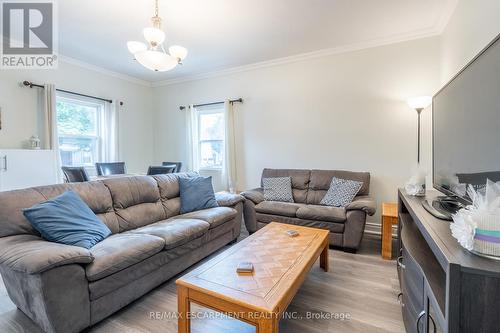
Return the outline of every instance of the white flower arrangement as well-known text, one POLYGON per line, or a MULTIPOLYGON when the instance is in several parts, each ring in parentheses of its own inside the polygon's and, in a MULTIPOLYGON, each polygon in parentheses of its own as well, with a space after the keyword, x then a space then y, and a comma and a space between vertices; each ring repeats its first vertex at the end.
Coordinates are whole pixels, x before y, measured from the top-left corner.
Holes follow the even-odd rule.
POLYGON ((417 196, 421 196, 425 195, 425 174, 424 172, 419 170, 406 182, 405 186, 405 190, 408 195, 417 196))
POLYGON ((452 234, 462 246, 468 250, 490 255, 500 256, 500 238, 497 236, 500 232, 500 182, 495 183, 488 180, 484 191, 476 191, 470 184, 467 190, 468 195, 473 201, 472 205, 458 211, 453 217, 454 223, 449 224, 452 234))
POLYGON ((473 250, 475 230, 477 225, 473 220, 470 215, 470 211, 466 209, 462 209, 453 215, 453 221, 455 222, 450 224, 450 227, 453 237, 456 238, 460 245, 470 251, 473 250))

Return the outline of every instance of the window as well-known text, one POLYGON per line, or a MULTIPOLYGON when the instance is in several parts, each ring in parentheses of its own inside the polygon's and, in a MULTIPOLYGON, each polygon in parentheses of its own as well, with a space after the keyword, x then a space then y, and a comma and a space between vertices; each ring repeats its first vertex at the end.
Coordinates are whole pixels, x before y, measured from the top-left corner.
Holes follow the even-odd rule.
POLYGON ((56 103, 57 115, 57 121, 59 141, 59 149, 62 166, 74 166, 93 167, 100 159, 102 148, 101 127, 104 105, 100 103, 90 102, 86 100, 61 96, 58 95, 56 103))
POLYGON ((224 144, 225 130, 224 113, 224 109, 211 109, 203 110, 198 110, 198 136, 199 140, 198 145, 199 159, 198 164, 201 169, 221 169, 223 165, 225 145, 224 144))

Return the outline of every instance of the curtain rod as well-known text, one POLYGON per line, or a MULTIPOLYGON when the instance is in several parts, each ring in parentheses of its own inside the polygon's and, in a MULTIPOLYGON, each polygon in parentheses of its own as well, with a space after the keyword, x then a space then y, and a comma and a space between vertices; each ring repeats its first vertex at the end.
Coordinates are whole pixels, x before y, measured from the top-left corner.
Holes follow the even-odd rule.
MULTIPOLYGON (((106 99, 90 95, 83 94, 71 91, 60 89, 56 89, 57 91, 74 95, 84 97, 90 98, 110 103, 113 103, 113 101, 109 99, 106 99)), ((23 85, 31 88, 36 87, 40 88, 44 88, 44 86, 39 84, 35 84, 29 81, 23 81, 23 85)), ((119 103, 122 107, 123 103, 124 102, 120 101, 119 103)))
MULTIPOLYGON (((193 105, 194 108, 198 107, 215 105, 222 104, 226 103, 224 101, 220 101, 218 102, 213 102, 209 103, 197 104, 193 105)), ((238 98, 238 99, 231 100, 228 102, 233 103, 243 103, 243 99, 242 98, 238 98)), ((181 111, 186 109, 186 106, 180 106, 179 108, 181 111)))

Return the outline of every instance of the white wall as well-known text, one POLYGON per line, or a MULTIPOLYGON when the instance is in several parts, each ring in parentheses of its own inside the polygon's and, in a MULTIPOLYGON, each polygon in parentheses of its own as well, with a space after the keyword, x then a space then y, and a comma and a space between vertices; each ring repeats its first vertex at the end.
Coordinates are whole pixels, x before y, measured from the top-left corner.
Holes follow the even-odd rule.
MULTIPOLYGON (((324 57, 205 79, 152 88, 62 62, 57 71, 0 71, 0 101, 3 128, 0 132, 0 148, 21 148, 24 140, 37 133, 36 91, 19 87, 20 81, 53 82, 61 88, 125 101, 120 121, 120 143, 122 156, 132 172, 144 172, 149 163, 167 160, 186 161, 184 113, 178 110, 179 105, 241 97, 245 99, 244 105, 236 105, 236 113, 239 190, 258 186, 261 171, 263 167, 345 169, 372 172, 372 193, 379 202, 396 200, 396 191, 416 168, 416 113, 406 106, 405 99, 414 95, 433 94, 500 32, 500 2, 496 0, 460 0, 442 36, 324 57)), ((422 167, 429 172, 431 165, 431 111, 426 109, 422 115, 422 167)), ((371 222, 379 222, 378 214, 371 222)))
MULTIPOLYGON (((500 33, 500 1, 496 0, 459 0, 455 9, 448 23, 440 37, 440 83, 439 88, 445 84, 455 75, 500 33)), ((422 142, 422 151, 424 155, 423 167, 427 172, 427 188, 432 187, 432 117, 431 110, 427 110, 423 113, 422 142)), ((436 94, 437 90, 432 92, 436 94)))
POLYGON ((109 99, 119 99, 125 103, 120 113, 120 158, 125 161, 129 172, 145 172, 153 159, 153 142, 152 92, 150 87, 125 80, 78 66, 61 62, 57 70, 0 70, 0 107, 2 111, 2 128, 0 132, 0 148, 23 148, 27 139, 34 134, 38 134, 39 126, 39 113, 37 88, 30 89, 19 85, 24 79, 38 83, 55 83, 58 88, 101 97, 109 99))
MULTIPOLYGON (((155 155, 157 163, 163 160, 186 160, 185 147, 185 122, 183 112, 179 111, 179 105, 241 97, 245 99, 243 104, 236 104, 237 150, 239 191, 258 186, 262 169, 266 167, 283 168, 300 168, 341 169, 372 172, 371 192, 379 204, 384 201, 396 201, 398 188, 404 184, 416 164, 416 112, 409 109, 405 102, 406 98, 415 95, 430 94, 437 89, 439 82, 439 38, 436 37, 314 59, 238 73, 226 76, 199 80, 154 88, 154 95, 156 135, 155 155)), ((378 214, 372 221, 379 221, 378 214)))
POLYGON ((460 0, 457 5, 456 9, 442 35, 441 39, 442 47, 442 65, 441 78, 443 84, 447 82, 490 42, 500 33, 500 1, 496 0, 460 0))

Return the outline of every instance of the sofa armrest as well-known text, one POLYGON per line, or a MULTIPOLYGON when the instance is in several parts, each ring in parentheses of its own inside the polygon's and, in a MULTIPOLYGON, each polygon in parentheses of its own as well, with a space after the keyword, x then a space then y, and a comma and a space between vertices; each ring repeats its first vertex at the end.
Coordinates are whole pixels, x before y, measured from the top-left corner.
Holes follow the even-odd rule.
POLYGON ((0 265, 15 271, 31 274, 37 274, 59 266, 71 264, 88 264, 95 259, 88 250, 84 248, 45 241, 39 237, 32 235, 17 235, 0 238, 0 265))
POLYGON ((372 216, 375 214, 376 210, 376 204, 374 200, 370 197, 368 196, 358 196, 354 198, 354 199, 350 204, 346 206, 346 211, 355 210, 361 210, 365 211, 368 215, 372 216))
POLYGON ((264 201, 264 196, 263 189, 261 188, 256 188, 254 189, 248 190, 244 192, 243 192, 240 194, 246 198, 246 199, 251 200, 254 204, 258 204, 263 201, 264 201))
POLYGON ((241 202, 242 202, 246 201, 244 197, 240 195, 227 192, 216 192, 215 195, 216 200, 219 206, 228 207, 232 207, 236 205, 241 202))

